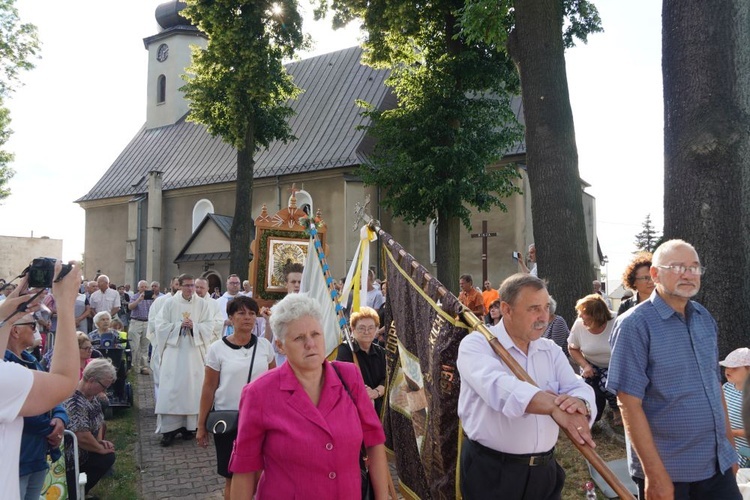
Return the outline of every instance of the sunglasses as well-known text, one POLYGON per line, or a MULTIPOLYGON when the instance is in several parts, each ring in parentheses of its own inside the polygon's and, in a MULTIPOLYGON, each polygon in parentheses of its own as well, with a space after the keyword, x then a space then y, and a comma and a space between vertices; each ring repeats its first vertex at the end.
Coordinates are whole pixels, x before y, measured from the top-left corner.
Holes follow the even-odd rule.
POLYGON ((33 326, 35 329, 37 325, 37 324, 36 320, 31 322, 19 322, 14 324, 14 326, 21 326, 26 325, 33 326))

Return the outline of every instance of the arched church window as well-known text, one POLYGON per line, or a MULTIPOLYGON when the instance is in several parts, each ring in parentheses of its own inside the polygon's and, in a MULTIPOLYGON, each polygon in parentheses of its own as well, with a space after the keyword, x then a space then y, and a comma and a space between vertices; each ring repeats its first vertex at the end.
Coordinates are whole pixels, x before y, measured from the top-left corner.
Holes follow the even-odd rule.
POLYGON ((192 223, 192 231, 194 232, 207 214, 214 214, 214 209, 213 205, 208 199, 200 199, 195 205, 193 210, 192 223))
MULTIPOLYGON (((296 206, 300 209, 304 211, 308 215, 314 215, 313 208, 313 201, 311 196, 307 191, 301 190, 296 192, 296 206)), ((289 197, 288 204, 291 202, 291 196, 289 197)))
POLYGON ((159 75, 157 82, 157 104, 165 103, 166 93, 166 79, 165 75, 159 75))

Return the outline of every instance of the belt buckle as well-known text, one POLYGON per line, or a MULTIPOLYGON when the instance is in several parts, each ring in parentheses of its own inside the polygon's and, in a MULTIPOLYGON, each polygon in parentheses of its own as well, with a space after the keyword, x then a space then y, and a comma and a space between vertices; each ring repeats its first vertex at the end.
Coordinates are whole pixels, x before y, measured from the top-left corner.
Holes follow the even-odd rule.
POLYGON ((529 466, 536 466, 540 465, 541 460, 541 457, 537 455, 538 456, 531 456, 529 460, 529 466))

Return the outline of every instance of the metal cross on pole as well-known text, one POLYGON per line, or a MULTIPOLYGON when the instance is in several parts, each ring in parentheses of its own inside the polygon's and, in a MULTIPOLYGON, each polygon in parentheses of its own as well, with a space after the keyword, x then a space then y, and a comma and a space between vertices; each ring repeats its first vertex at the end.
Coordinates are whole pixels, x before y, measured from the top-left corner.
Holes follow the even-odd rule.
POLYGON ((488 232, 487 224, 488 224, 486 220, 482 220, 482 233, 476 233, 469 235, 473 238, 482 238, 482 270, 483 274, 482 283, 482 290, 485 281, 487 281, 488 277, 487 259, 488 249, 488 245, 487 238, 492 237, 498 236, 496 232, 488 232))
POLYGON ((369 224, 374 220, 366 211, 367 208, 370 203, 370 196, 368 193, 365 197, 365 201, 364 204, 356 203, 354 213, 356 217, 353 227, 352 231, 355 232, 359 230, 362 222, 369 224))

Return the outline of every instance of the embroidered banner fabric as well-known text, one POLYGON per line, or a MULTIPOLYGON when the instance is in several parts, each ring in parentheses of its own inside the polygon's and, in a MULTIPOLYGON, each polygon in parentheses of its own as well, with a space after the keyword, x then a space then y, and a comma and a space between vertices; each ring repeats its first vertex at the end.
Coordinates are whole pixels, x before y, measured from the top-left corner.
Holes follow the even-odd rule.
POLYGON ((391 243, 384 250, 387 274, 387 291, 384 320, 387 330, 386 348, 387 368, 387 404, 383 420, 389 449, 396 450, 396 462, 401 490, 407 498, 440 499, 457 498, 456 467, 460 427, 457 412, 459 389, 459 376, 455 366, 459 343, 468 332, 467 326, 455 318, 460 305, 456 297, 450 294, 443 297, 440 304, 430 297, 438 297, 437 290, 441 285, 436 279, 425 280, 426 270, 421 266, 412 266, 413 257, 401 249, 388 235, 382 234, 382 240, 391 243))

